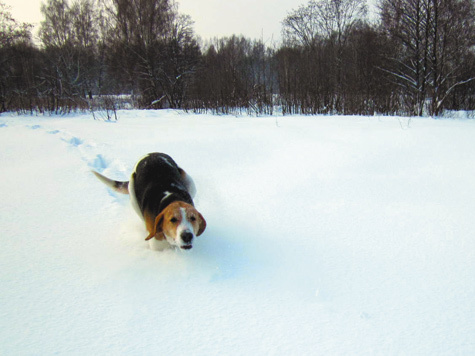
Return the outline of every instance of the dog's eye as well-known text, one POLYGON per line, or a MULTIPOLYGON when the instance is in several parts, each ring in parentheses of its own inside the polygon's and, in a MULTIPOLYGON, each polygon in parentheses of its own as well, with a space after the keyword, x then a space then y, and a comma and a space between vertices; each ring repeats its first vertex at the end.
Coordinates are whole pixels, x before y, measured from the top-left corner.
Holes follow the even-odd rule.
POLYGON ((190 219, 190 220, 194 222, 195 220, 196 222, 196 217, 195 216, 191 216, 190 219))
POLYGON ((172 218, 171 218, 170 222, 174 223, 178 222, 178 219, 174 217, 172 218))

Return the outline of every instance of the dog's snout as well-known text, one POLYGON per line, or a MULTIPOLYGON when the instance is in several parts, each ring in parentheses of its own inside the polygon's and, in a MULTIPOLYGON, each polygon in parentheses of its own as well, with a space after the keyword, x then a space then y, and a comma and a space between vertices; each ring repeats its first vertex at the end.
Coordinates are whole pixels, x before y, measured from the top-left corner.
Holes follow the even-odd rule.
POLYGON ((181 234, 181 238, 183 242, 188 244, 189 243, 191 242, 193 238, 193 234, 191 233, 192 232, 186 231, 181 234))

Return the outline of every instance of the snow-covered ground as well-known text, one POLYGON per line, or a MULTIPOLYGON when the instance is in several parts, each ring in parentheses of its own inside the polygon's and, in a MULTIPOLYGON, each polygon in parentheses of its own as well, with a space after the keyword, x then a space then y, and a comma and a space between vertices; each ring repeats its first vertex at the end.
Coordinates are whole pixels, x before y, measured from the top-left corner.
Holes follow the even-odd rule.
POLYGON ((173 111, 120 111, 118 122, 93 121, 90 115, 55 117, 0 116, 0 355, 463 355, 475 355, 475 120, 411 119, 388 117, 245 117, 194 115, 173 111), (195 204, 205 217, 209 226, 191 251, 152 251, 148 247, 145 228, 129 204, 128 197, 111 192, 89 172, 93 168, 114 179, 127 179, 138 158, 151 151, 168 152, 194 178, 198 191, 195 204))

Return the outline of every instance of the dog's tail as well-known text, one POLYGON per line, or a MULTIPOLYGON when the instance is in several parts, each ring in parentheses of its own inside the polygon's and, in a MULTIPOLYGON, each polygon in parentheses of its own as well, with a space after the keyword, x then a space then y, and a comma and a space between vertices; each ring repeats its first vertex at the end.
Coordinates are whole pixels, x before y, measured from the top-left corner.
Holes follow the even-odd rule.
POLYGON ((116 181, 108 178, 95 171, 92 171, 98 179, 112 189, 120 193, 125 194, 129 194, 128 185, 129 187, 129 183, 128 181, 122 182, 124 181, 116 181))

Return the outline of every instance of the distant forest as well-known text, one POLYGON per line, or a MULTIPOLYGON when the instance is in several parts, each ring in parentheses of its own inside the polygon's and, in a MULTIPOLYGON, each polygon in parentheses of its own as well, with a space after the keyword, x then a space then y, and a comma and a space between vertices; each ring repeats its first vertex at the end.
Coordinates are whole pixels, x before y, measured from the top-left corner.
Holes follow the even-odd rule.
POLYGON ((368 21, 366 0, 313 0, 295 9, 291 9, 282 21, 282 41, 275 43, 235 36, 203 40, 193 31, 193 19, 180 13, 174 0, 46 0, 42 6, 43 19, 35 42, 30 24, 20 23, 12 17, 8 7, 0 2, 0 111, 65 113, 78 110, 114 110, 127 107, 151 109, 166 108, 179 108, 195 112, 271 114, 276 110, 285 114, 338 114, 439 115, 445 110, 475 110, 475 0, 378 0, 378 17, 368 21))

